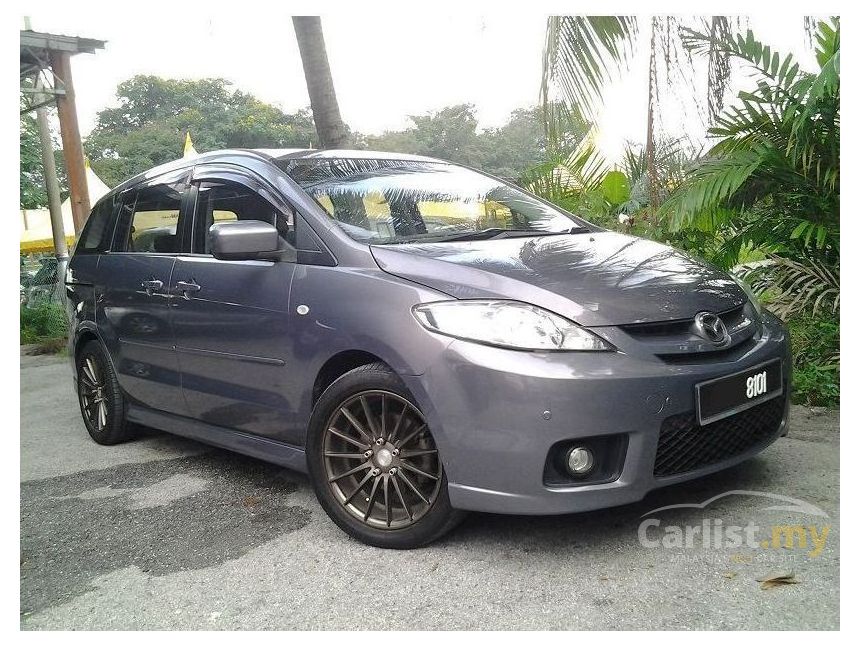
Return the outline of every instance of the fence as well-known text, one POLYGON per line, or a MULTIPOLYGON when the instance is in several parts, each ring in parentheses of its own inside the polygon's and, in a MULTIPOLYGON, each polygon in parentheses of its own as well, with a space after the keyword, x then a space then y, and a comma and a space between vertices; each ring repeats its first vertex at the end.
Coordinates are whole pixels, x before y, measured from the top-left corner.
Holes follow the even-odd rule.
POLYGON ((63 281, 61 277, 65 267, 53 256, 22 255, 20 272, 21 344, 49 344, 53 347, 58 347, 63 344, 55 342, 67 336, 68 324, 65 309, 65 293, 63 281))

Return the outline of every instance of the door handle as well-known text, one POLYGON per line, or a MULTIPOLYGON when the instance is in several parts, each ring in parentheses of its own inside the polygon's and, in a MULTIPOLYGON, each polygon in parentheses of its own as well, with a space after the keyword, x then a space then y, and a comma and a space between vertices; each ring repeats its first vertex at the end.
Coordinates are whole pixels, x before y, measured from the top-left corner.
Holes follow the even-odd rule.
POLYGON ((190 299, 189 293, 197 292, 201 290, 201 286, 192 279, 190 282, 186 281, 177 281, 176 286, 176 290, 182 293, 185 299, 190 299))
POLYGON ((154 291, 160 290, 164 287, 162 280, 152 279, 142 281, 141 286, 145 289, 147 296, 152 296, 154 291))

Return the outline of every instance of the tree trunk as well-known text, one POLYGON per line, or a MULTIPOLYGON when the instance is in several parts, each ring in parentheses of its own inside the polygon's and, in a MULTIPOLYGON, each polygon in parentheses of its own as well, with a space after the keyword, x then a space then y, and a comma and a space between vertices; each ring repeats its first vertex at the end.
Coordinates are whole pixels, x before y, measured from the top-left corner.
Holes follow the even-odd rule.
POLYGON ((654 113, 656 100, 657 82, 656 55, 656 21, 652 20, 651 29, 649 75, 646 144, 645 151, 648 182, 649 210, 653 216, 659 205, 657 168, 656 170, 656 156, 654 134, 654 113))
POLYGON ((315 125, 322 148, 343 148, 349 146, 349 136, 341 117, 332 78, 319 16, 296 16, 292 18, 301 57, 315 125))

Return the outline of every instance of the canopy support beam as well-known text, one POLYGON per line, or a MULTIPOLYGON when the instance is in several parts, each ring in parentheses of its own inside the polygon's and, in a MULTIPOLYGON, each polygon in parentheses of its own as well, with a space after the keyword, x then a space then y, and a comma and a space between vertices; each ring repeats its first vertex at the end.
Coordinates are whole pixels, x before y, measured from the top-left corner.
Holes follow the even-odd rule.
POLYGON ((75 234, 79 234, 90 212, 90 201, 88 191, 83 150, 77 116, 70 64, 71 56, 68 52, 52 51, 50 57, 52 70, 63 82, 65 93, 56 97, 66 171, 69 182, 70 195, 75 234))

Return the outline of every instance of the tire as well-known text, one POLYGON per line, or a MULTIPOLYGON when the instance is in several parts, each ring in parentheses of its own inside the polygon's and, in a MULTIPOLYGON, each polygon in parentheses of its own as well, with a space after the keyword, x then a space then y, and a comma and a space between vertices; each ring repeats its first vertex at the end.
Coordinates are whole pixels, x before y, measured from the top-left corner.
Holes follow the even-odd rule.
POLYGON ((92 340, 87 342, 80 351, 76 360, 79 405, 86 428, 92 439, 101 445, 113 445, 129 440, 133 434, 130 425, 126 419, 126 402, 118 382, 111 362, 100 342, 92 340))
POLYGON ((375 363, 356 368, 340 377, 326 389, 315 405, 310 421, 306 451, 310 478, 318 500, 331 519, 345 532, 359 541, 381 548, 410 549, 425 545, 443 536, 461 521, 466 513, 451 508, 444 469, 433 438, 414 399, 397 376, 383 363, 375 363))

